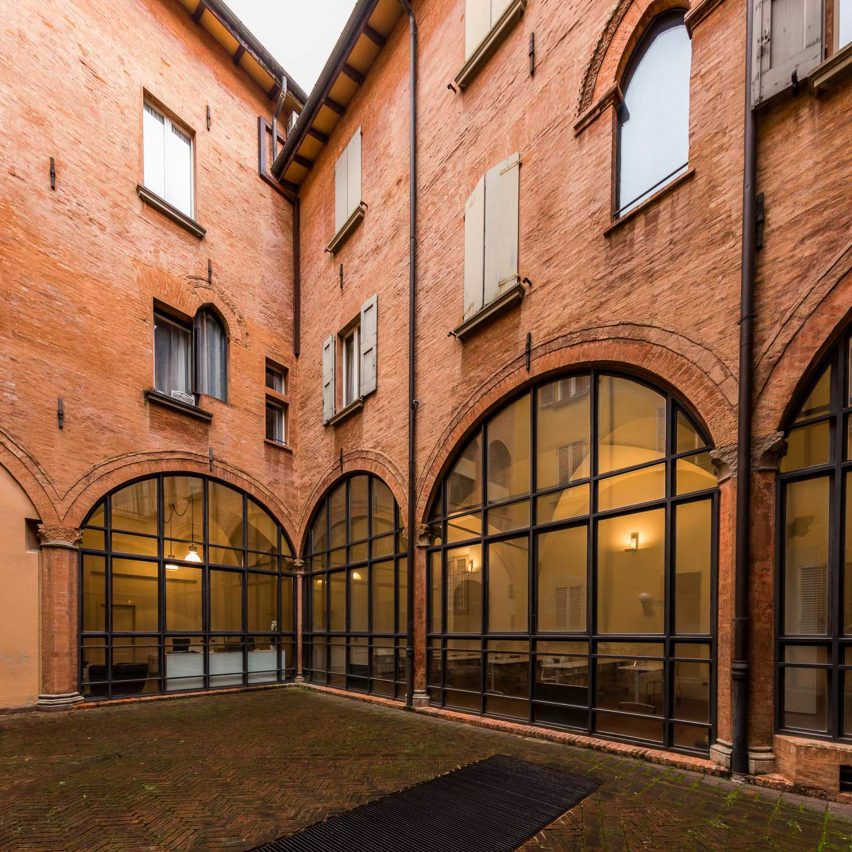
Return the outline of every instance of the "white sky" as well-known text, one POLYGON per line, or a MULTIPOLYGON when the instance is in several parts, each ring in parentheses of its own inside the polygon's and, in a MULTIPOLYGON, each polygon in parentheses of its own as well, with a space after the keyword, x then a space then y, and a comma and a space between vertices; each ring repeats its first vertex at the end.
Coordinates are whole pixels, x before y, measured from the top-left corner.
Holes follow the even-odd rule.
POLYGON ((355 4, 355 0, 226 0, 227 4, 303 89, 309 94, 355 4))

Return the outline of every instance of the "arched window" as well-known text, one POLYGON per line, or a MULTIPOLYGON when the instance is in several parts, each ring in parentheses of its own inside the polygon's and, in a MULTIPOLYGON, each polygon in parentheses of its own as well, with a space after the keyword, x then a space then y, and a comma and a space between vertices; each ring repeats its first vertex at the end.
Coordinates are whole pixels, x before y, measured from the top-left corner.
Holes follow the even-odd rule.
POLYGON ((376 476, 360 473, 347 476, 320 501, 312 519, 306 556, 310 572, 310 596, 305 634, 305 675, 314 681, 341 688, 402 698, 405 694, 405 660, 407 629, 407 563, 398 507, 390 489, 376 476))
POLYGON ((505 405, 480 426, 459 451, 437 491, 430 517, 427 678, 433 704, 650 743, 691 752, 708 752, 713 724, 717 481, 711 469, 709 440, 682 405, 670 396, 641 381, 619 375, 595 371, 544 382, 505 405))
POLYGON ((779 728, 852 740, 852 672, 852 629, 852 395, 852 341, 848 333, 827 358, 789 424, 786 451, 781 463, 779 502, 780 559, 779 676, 779 728))
POLYGON ((267 511, 247 495, 213 479, 176 473, 143 479, 117 489, 98 503, 84 524, 80 563, 81 692, 96 698, 237 686, 281 680, 295 675, 294 579, 291 548, 281 528, 267 511))
POLYGON ((222 321, 215 311, 210 308, 204 308, 197 313, 195 320, 195 348, 197 392, 223 400, 227 400, 227 370, 228 342, 226 330, 222 321))
POLYGON ((682 12, 673 12, 657 18, 634 52, 622 81, 623 100, 618 109, 617 173, 617 215, 621 216, 639 204, 668 182, 688 168, 691 44, 682 12))

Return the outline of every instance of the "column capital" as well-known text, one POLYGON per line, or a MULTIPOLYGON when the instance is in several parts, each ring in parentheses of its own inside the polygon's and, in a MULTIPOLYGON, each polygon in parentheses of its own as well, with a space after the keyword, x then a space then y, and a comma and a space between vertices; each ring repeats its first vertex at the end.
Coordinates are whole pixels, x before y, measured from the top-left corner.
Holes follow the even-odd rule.
POLYGON ((39 524, 38 529, 38 536, 41 547, 53 547, 77 550, 82 537, 82 532, 79 528, 73 527, 68 527, 56 524, 39 524))
POLYGON ((294 569, 297 574, 305 574, 306 570, 306 561, 303 559, 293 559, 293 565, 294 569))
POLYGON ((737 444, 728 444, 716 448, 710 451, 710 459, 719 484, 736 477, 737 471, 737 444))
POLYGON ((778 472, 781 459, 787 448, 786 438, 784 432, 778 431, 765 435, 753 437, 752 447, 752 463, 754 472, 778 472))

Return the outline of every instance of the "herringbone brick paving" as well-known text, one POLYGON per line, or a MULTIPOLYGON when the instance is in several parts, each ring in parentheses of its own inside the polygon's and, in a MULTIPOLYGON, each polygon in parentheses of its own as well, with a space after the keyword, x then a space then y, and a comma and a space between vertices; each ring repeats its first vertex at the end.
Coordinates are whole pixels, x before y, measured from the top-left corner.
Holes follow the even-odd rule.
POLYGON ((33 714, 0 717, 0 850, 99 850, 244 849, 282 835, 385 794, 498 752, 598 777, 603 783, 598 791, 531 840, 524 849, 743 849, 852 849, 852 810, 734 785, 638 761, 402 712, 304 690, 286 689, 107 707, 61 714, 33 714))

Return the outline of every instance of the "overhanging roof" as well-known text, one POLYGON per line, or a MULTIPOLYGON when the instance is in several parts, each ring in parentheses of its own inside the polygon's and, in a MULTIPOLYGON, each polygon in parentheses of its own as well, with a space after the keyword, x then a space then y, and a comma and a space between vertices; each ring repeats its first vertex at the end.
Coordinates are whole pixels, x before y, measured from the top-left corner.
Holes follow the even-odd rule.
POLYGON ((230 54, 234 64, 243 70, 257 85, 263 89, 270 100, 276 99, 280 92, 280 84, 283 79, 287 81, 287 100, 285 106, 289 109, 301 110, 307 99, 306 93, 263 46, 226 4, 223 0, 178 0, 191 16, 194 22, 210 34, 230 54))
POLYGON ((273 175, 292 188, 298 187, 307 176, 314 162, 328 143, 331 135, 365 78, 402 13, 402 7, 398 0, 358 0, 352 13, 301 113, 295 126, 288 135, 286 142, 272 166, 273 175))

